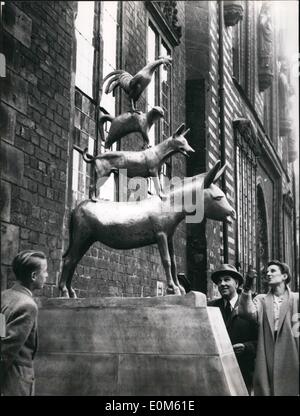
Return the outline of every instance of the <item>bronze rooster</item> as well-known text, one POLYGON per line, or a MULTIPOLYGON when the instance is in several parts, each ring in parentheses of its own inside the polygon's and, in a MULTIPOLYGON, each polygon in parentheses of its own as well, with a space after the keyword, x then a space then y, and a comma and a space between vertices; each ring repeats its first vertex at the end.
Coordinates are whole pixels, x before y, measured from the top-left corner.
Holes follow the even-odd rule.
POLYGON ((156 60, 149 63, 144 67, 134 76, 127 72, 123 70, 117 70, 113 71, 107 75, 103 80, 103 85, 109 78, 109 80, 105 89, 105 93, 108 94, 112 92, 114 96, 116 87, 121 87, 125 91, 129 98, 131 102, 131 111, 136 112, 135 104, 143 92, 151 81, 152 76, 155 70, 162 64, 166 66, 171 64, 172 58, 168 56, 166 57, 160 57, 156 60))

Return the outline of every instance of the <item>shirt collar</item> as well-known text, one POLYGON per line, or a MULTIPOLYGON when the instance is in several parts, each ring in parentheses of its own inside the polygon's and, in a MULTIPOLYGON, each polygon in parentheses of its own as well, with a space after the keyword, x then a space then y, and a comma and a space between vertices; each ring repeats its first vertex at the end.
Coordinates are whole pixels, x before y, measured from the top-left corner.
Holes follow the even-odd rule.
MULTIPOLYGON (((238 299, 238 293, 236 293, 236 294, 230 301, 231 309, 235 309, 234 308, 238 299)), ((228 301, 224 299, 224 306, 226 306, 227 302, 228 301)))

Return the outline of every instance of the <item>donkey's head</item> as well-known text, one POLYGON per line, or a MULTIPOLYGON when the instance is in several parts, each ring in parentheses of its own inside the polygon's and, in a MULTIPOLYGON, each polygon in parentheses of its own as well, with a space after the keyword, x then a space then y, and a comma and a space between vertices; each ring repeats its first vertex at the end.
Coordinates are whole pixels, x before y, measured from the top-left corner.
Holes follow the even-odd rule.
POLYGON ((195 152, 193 148, 189 145, 185 137, 184 136, 188 133, 190 129, 185 130, 185 124, 181 124, 181 125, 172 136, 172 138, 169 143, 170 146, 172 150, 172 153, 180 152, 181 153, 185 156, 189 156, 190 153, 194 153, 195 152))
POLYGON ((231 207, 223 191, 215 184, 224 172, 226 168, 226 164, 220 169, 221 162, 219 160, 215 165, 206 175, 204 182, 204 211, 206 217, 214 220, 231 222, 231 218, 235 220, 236 216, 235 210, 231 207))

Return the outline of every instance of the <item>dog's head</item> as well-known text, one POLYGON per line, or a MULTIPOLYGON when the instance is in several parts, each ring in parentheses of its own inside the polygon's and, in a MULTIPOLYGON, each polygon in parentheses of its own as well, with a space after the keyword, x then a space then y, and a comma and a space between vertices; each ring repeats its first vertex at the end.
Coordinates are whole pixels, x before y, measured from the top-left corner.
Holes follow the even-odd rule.
POLYGON ((171 141, 174 153, 175 152, 179 152, 183 154, 185 156, 190 156, 188 155, 195 152, 195 151, 188 143, 185 137, 184 136, 191 130, 189 129, 185 130, 185 124, 183 123, 176 131, 172 136, 172 141, 171 141))

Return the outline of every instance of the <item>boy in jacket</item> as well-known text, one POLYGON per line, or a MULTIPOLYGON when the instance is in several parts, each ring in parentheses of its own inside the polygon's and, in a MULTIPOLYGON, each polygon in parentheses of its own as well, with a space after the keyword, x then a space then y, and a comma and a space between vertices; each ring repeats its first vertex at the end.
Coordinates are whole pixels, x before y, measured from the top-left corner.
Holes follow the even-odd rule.
POLYGON ((2 292, 1 299, 1 313, 5 315, 6 331, 5 337, 1 341, 1 395, 6 396, 30 396, 34 395, 34 374, 33 361, 37 346, 37 320, 38 308, 33 298, 32 291, 36 289, 42 289, 48 277, 46 256, 43 252, 31 250, 26 250, 20 252, 13 260, 12 267, 17 280, 15 284, 9 289, 2 292))

